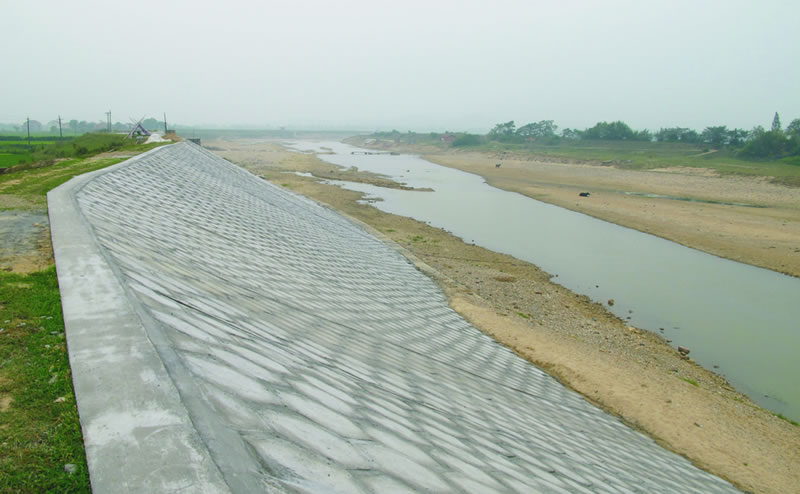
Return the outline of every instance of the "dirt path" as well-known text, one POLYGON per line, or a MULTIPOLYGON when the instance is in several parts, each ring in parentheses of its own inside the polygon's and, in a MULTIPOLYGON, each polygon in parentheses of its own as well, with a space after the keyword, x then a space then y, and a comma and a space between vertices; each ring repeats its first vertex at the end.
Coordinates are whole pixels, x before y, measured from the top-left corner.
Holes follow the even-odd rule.
POLYGON ((441 230, 410 219, 389 214, 356 202, 361 196, 287 171, 322 173, 332 167, 312 156, 288 152, 273 143, 262 141, 216 141, 217 152, 273 182, 320 201, 374 228, 377 234, 403 247, 408 255, 443 287, 454 309, 498 341, 545 370, 592 401, 650 435, 666 447, 690 458, 694 463, 735 483, 741 488, 755 492, 782 493, 796 492, 800 481, 800 428, 771 415, 731 388, 724 379, 685 359, 655 334, 633 329, 598 305, 551 282, 549 275, 535 266, 510 257, 467 244, 441 230))
POLYGON ((49 233, 49 220, 46 212, 42 211, 16 210, 0 210, 0 270, 18 273, 28 273, 40 270, 52 265, 52 249, 49 233))

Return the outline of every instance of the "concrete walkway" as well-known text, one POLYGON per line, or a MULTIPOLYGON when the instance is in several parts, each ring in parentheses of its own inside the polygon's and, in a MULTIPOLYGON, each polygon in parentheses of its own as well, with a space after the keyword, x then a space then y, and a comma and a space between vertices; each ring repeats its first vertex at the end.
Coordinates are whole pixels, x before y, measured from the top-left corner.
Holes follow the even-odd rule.
POLYGON ((114 167, 72 180, 48 196, 70 357, 94 492, 522 492, 647 492, 739 492, 729 484, 698 469, 598 409, 469 325, 450 309, 436 285, 396 251, 337 214, 260 179, 191 143, 159 148, 114 167))

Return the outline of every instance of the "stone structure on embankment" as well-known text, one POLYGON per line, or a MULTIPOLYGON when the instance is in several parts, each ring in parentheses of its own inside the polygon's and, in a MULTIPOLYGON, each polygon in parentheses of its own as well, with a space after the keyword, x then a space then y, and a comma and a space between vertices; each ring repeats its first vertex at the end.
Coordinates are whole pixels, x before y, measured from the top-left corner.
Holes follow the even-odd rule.
POLYGON ((262 180, 195 145, 182 143, 156 149, 113 167, 78 178, 53 191, 48 198, 71 364, 94 492, 162 492, 179 490, 213 492, 649 492, 737 492, 730 484, 699 469, 600 410, 471 326, 450 309, 440 289, 396 250, 334 212, 262 180))

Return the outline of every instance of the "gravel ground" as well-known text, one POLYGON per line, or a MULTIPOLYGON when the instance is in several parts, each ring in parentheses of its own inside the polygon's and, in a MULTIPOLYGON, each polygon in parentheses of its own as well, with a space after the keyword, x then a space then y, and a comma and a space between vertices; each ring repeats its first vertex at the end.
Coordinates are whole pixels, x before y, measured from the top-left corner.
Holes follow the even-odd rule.
POLYGON ((35 271, 43 268, 50 264, 52 259, 49 232, 49 223, 47 213, 39 211, 15 210, 0 210, 0 270, 24 273, 35 271))

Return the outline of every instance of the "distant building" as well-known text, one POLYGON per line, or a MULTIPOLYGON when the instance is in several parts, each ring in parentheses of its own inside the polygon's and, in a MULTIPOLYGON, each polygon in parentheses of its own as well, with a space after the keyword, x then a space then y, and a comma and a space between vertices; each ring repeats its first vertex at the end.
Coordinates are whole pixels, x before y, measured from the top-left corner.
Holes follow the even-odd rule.
POLYGON ((452 144, 456 138, 456 136, 448 133, 449 134, 442 134, 440 137, 440 141, 443 143, 448 144, 452 144))

